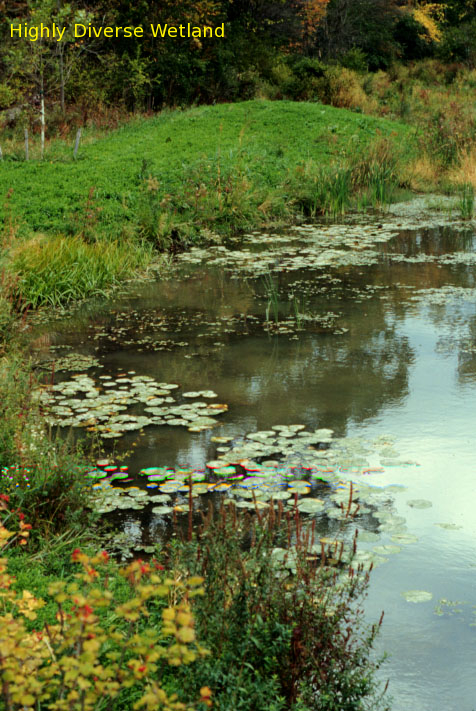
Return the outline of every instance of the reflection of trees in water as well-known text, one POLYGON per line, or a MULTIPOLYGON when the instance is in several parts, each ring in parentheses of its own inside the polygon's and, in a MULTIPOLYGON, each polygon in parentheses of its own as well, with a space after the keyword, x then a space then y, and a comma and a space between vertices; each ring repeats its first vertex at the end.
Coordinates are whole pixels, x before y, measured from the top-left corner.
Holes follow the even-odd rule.
POLYGON ((395 325, 391 322, 380 299, 364 304, 351 304, 344 318, 350 332, 342 336, 327 334, 302 334, 297 342, 277 336, 266 340, 255 337, 236 342, 223 354, 226 371, 222 373, 227 396, 232 412, 234 406, 251 407, 260 428, 280 422, 287 423, 294 421, 314 426, 331 426, 343 432, 349 419, 357 420, 375 416, 382 407, 401 401, 408 391, 408 367, 413 358, 406 337, 397 333, 395 325))
POLYGON ((452 227, 447 225, 417 230, 402 230, 397 236, 382 244, 380 248, 383 254, 402 254, 407 257, 423 254, 438 256, 459 251, 471 251, 475 245, 475 237, 473 228, 466 228, 458 232, 452 227))
MULTIPOLYGON (((297 341, 285 336, 269 336, 262 330, 263 300, 254 296, 253 287, 259 288, 259 281, 234 280, 219 270, 195 269, 185 281, 163 281, 145 285, 138 294, 115 300, 110 311, 102 308, 98 321, 101 328, 125 325, 132 333, 150 320, 153 333, 153 317, 164 315, 173 323, 174 314, 185 314, 183 319, 178 319, 174 340, 190 341, 190 347, 171 351, 138 350, 130 346, 124 350, 119 337, 115 346, 100 345, 106 369, 131 370, 154 377, 158 382, 177 382, 185 390, 213 389, 218 395, 217 401, 229 403, 230 411, 220 420, 237 424, 237 435, 243 428, 266 428, 279 423, 301 422, 311 427, 330 427, 343 435, 349 422, 374 417, 384 408, 400 403, 408 392, 408 368, 414 358, 407 339, 397 329, 398 318, 385 300, 375 297, 358 302, 354 291, 369 284, 389 284, 378 268, 362 269, 360 275, 353 269, 336 270, 342 284, 327 293, 307 294, 305 308, 311 316, 331 311, 342 314, 336 324, 350 329, 345 335, 300 331, 297 341), (260 320, 249 320, 246 335, 236 331, 236 324, 252 314, 260 320), (117 320, 117 313, 135 312, 129 323, 117 320)), ((197 449, 205 453, 209 438, 190 434, 183 428, 146 428, 140 446, 147 450, 150 464, 151 450, 160 448, 170 464, 175 456, 182 458, 185 452, 197 460, 197 449)), ((284 304, 287 299, 287 284, 298 276, 294 273, 275 275, 284 304)), ((384 291, 397 303, 401 293, 399 289, 384 291)), ((300 273, 299 277, 313 283, 313 273, 300 273)))
MULTIPOLYGON (((476 381, 476 313, 475 313, 468 319, 467 330, 467 337, 460 340, 458 352, 458 364, 457 368, 458 380, 461 382, 476 381)), ((472 304, 474 310, 476 311, 476 304, 472 304)))

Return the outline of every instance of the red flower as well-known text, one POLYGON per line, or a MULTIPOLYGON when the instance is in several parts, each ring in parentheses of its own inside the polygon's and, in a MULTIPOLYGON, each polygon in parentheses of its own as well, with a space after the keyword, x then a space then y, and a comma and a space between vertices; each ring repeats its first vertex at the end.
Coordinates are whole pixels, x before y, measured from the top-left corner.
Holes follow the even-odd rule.
POLYGON ((79 548, 77 548, 73 551, 72 556, 72 560, 74 561, 78 561, 81 554, 81 552, 79 548))
POLYGON ((4 501, 8 503, 10 497, 8 495, 4 494, 0 494, 0 500, 4 501))

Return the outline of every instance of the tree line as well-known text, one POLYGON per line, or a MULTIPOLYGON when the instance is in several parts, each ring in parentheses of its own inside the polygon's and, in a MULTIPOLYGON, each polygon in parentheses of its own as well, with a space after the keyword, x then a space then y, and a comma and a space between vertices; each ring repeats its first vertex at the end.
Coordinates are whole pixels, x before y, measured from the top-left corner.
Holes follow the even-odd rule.
MULTIPOLYGON (((42 101, 52 110, 64 116, 70 106, 116 106, 128 110, 155 111, 164 107, 245 99, 257 95, 261 86, 272 84, 288 96, 286 83, 290 76, 305 79, 307 75, 318 74, 322 63, 336 63, 357 71, 387 69, 396 61, 409 62, 428 57, 476 66, 476 0, 449 0, 442 2, 406 0, 141 0, 132 3, 128 0, 0 0, 0 111, 22 106, 39 109, 42 101), (197 37, 158 40, 146 32, 141 39, 119 36, 112 41, 104 36, 76 38, 72 30, 75 23, 98 26, 135 26, 155 24, 225 25, 225 38, 201 39, 197 37), (11 27, 20 23, 54 25, 64 31, 60 42, 55 38, 41 38, 35 42, 11 35, 11 27)), ((299 90, 295 89, 293 98, 299 98, 299 90)))

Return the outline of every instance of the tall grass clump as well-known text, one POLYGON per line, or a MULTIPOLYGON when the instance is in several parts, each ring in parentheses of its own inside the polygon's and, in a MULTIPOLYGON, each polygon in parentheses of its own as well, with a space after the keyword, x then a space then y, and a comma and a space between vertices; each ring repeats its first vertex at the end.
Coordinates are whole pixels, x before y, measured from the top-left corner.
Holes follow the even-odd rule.
POLYGON ((474 186, 470 183, 464 183, 460 189, 459 204, 461 219, 468 220, 472 219, 474 212, 474 205, 475 193, 474 186))
POLYGON ((189 540, 173 544, 170 556, 171 577, 197 575, 203 578, 204 595, 196 601, 194 610, 197 634, 212 654, 185 674, 180 670, 166 681, 165 689, 192 697, 203 682, 213 690, 214 708, 218 711, 281 711, 292 709, 303 711, 351 711, 364 708, 366 701, 372 709, 381 708, 373 673, 379 664, 371 658, 371 649, 380 624, 366 626, 363 622, 362 602, 368 582, 368 575, 351 568, 339 542, 329 547, 318 539, 314 526, 305 529, 298 511, 284 513, 282 502, 278 506, 248 514, 239 513, 233 504, 222 508, 218 514, 209 513, 196 537, 189 536, 189 540))
POLYGON ((366 205, 381 207, 390 202, 398 185, 405 180, 400 176, 404 174, 400 168, 398 155, 391 140, 386 138, 377 138, 364 152, 360 152, 356 157, 343 160, 341 164, 328 168, 323 168, 311 160, 297 167, 288 183, 289 191, 295 204, 299 205, 305 215, 313 218, 318 215, 327 215, 334 218, 344 214, 351 207, 366 205))
POLYGON ((381 207, 390 202, 399 182, 399 157, 393 145, 389 139, 380 138, 371 144, 366 152, 354 160, 351 168, 353 188, 366 195, 368 201, 374 207, 381 207))
POLYGON ((265 319, 267 324, 270 324, 272 320, 277 325, 279 322, 279 295, 278 288, 270 272, 269 272, 263 276, 264 283, 264 287, 267 300, 267 304, 265 312, 265 319))
POLYGON ((132 244, 115 241, 99 241, 91 244, 78 235, 71 237, 38 235, 30 239, 19 241, 7 252, 5 269, 13 285, 14 296, 21 299, 23 305, 35 307, 47 304, 56 305, 75 299, 105 294, 111 286, 119 284, 135 270, 146 265, 150 259, 150 250, 139 242, 132 244))
POLYGON ((313 218, 319 215, 327 215, 334 217, 344 214, 351 202, 352 192, 352 172, 346 164, 324 168, 316 164, 312 159, 303 164, 297 167, 288 182, 288 188, 292 202, 299 207, 306 216, 313 218))

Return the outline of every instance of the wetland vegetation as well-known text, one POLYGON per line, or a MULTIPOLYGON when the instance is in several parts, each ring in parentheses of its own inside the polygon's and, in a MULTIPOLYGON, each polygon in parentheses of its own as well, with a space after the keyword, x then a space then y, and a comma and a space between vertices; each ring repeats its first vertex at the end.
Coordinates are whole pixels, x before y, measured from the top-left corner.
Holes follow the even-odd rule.
MULTIPOLYGON (((131 5, 24 2, 6 7, 0 51, 0 548, 1 623, 0 640, 0 708, 6 711, 93 711, 142 709, 246 711, 343 711, 469 708, 474 698, 474 523, 471 505, 476 369, 474 191, 476 185, 474 92, 476 57, 473 3, 416 3, 345 0, 280 3, 181 2, 182 20, 225 25, 223 43, 133 44, 73 41, 66 30, 64 45, 10 41, 6 34, 13 23, 97 21, 126 26, 142 22, 131 5)), ((143 3, 155 22, 172 22, 177 3, 143 3)))

